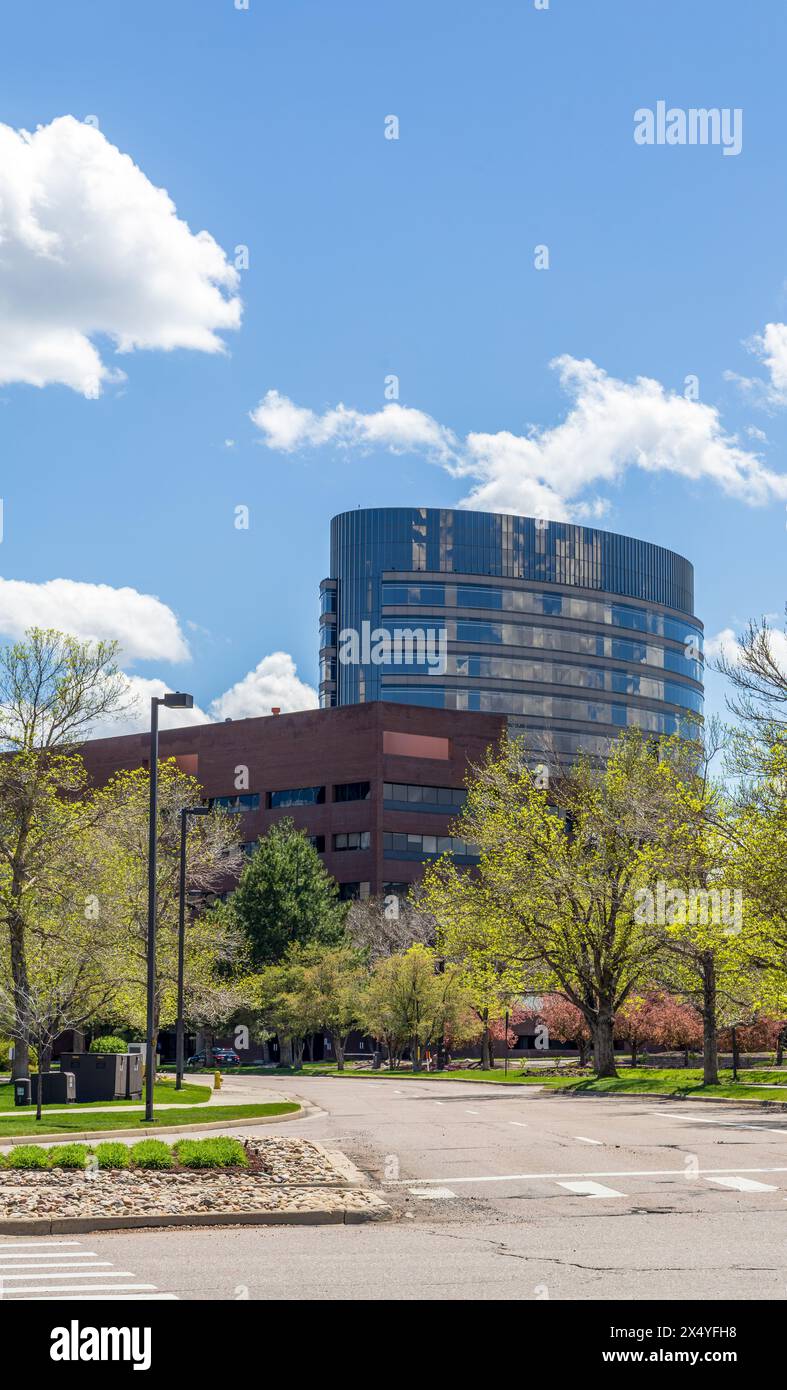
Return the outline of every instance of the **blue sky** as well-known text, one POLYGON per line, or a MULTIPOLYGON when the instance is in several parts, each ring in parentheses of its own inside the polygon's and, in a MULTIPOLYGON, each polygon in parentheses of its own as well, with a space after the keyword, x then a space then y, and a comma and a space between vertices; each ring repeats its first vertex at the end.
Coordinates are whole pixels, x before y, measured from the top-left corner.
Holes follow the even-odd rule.
MULTIPOLYGON (((213 327, 226 352, 152 347, 116 354, 112 325, 128 323, 157 264, 123 260, 123 304, 110 275, 124 244, 123 218, 102 222, 111 256, 92 228, 68 307, 118 381, 105 380, 97 397, 55 379, 40 388, 24 380, 28 337, 45 332, 48 306, 27 306, 24 274, 10 291, 18 329, 8 350, 0 340, 0 440, 5 526, 0 559, 3 578, 38 585, 57 578, 154 595, 176 616, 154 655, 127 661, 130 672, 192 690, 203 709, 275 651, 291 653, 301 680, 316 685, 317 583, 328 571, 328 518, 354 505, 455 505, 490 476, 469 471, 468 435, 494 436, 479 452, 495 459, 492 497, 518 496, 517 456, 500 432, 530 440, 571 516, 604 502, 601 525, 673 547, 695 562, 698 612, 710 634, 784 607, 787 352, 778 330, 758 351, 743 345, 787 319, 786 110, 782 97, 787 10, 732 1, 551 0, 547 11, 526 0, 485 3, 253 0, 241 11, 232 0, 139 0, 125 8, 93 0, 43 0, 7 9, 0 63, 0 123, 31 132, 68 113, 132 159, 151 186, 165 188, 192 234, 206 229, 233 263, 238 245, 248 247, 249 266, 212 293, 242 300, 242 327, 213 327), (715 145, 640 147, 633 139, 634 112, 664 99, 670 107, 740 108, 743 148, 732 158, 715 145), (278 448, 249 414, 271 390, 315 414, 290 448, 278 448), (615 432, 616 467, 605 474, 583 460, 582 430, 560 428, 578 401, 590 448, 615 432), (399 378, 402 432, 373 431, 389 374, 399 378), (595 363, 596 375, 563 373, 548 364, 558 357, 595 363), (681 408, 687 375, 699 378, 698 416, 681 408), (337 430, 322 418, 340 402, 357 414, 337 430), (92 332, 77 299, 83 291, 104 326, 92 332), (451 435, 448 447, 430 444, 425 416, 451 435), (535 246, 549 246, 549 271, 534 269, 535 246), (689 477, 674 471, 685 433, 689 477), (398 116, 399 139, 385 139, 385 117, 398 116), (646 470, 630 462, 644 441, 650 453, 646 470), (237 506, 249 507, 249 530, 234 526, 237 506), (655 394, 632 386, 642 376, 661 385, 655 394), (168 660, 188 642, 190 660, 168 660)), ((27 588, 7 595, 5 632, 38 599, 27 588)), ((72 247, 81 234, 80 213, 57 188, 72 247)), ((0 245, 0 304, 9 272, 7 224, 0 245)), ((171 291, 191 302, 195 283, 171 291)), ((251 702, 274 688, 258 680, 251 702)))

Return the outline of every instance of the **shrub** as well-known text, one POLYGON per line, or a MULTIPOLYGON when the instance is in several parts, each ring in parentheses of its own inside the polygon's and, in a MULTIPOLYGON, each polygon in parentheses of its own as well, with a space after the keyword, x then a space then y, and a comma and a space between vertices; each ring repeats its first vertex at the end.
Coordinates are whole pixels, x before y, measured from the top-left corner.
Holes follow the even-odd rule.
POLYGON ((97 1145, 94 1151, 98 1168, 103 1169, 124 1169, 129 1167, 130 1161, 129 1146, 123 1143, 106 1141, 97 1145))
POLYGON ((89 1151, 87 1145, 76 1143, 65 1143, 56 1146, 49 1150, 49 1166, 53 1168, 74 1169, 84 1169, 87 1155, 89 1151))
POLYGON ((170 1169, 174 1163, 174 1156, 171 1147, 162 1141, 154 1139, 147 1139, 138 1142, 131 1147, 130 1154, 131 1163, 134 1167, 154 1169, 170 1169))
POLYGON ((122 1039, 116 1036, 110 1035, 94 1038, 90 1045, 90 1052, 97 1053, 123 1054, 128 1052, 128 1044, 122 1039))
MULTIPOLYGON (((13 1046, 13 1041, 7 1038, 0 1038, 0 1072, 7 1072, 11 1070, 11 1058, 10 1054, 13 1046)), ((29 1049, 30 1064, 31 1068, 38 1066, 38 1059, 37 1050, 31 1045, 29 1049)))
POLYGON ((215 1168, 248 1166, 248 1160, 245 1149, 239 1140, 223 1136, 203 1140, 185 1139, 176 1143, 175 1150, 179 1162, 184 1166, 190 1168, 215 1168))
POLYGON ((47 1150, 37 1145, 20 1145, 13 1148, 6 1161, 9 1168, 32 1169, 45 1168, 49 1166, 47 1150))

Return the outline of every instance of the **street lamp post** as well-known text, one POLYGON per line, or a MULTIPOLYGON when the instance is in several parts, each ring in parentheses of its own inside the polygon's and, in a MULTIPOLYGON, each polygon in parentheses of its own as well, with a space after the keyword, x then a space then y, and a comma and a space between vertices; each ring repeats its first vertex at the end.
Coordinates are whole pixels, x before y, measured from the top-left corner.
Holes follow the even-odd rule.
POLYGON ((193 708, 193 696, 182 692, 170 692, 161 697, 151 697, 151 704, 149 777, 150 781, 149 816, 148 879, 147 979, 145 1123, 153 1122, 155 1069, 155 1045, 156 1041, 154 1025, 156 974, 156 913, 157 901, 156 884, 157 862, 158 742, 158 706, 162 705, 168 708, 193 708))
POLYGON ((176 1056, 176 1076, 175 1089, 182 1089, 184 1068, 184 975, 185 941, 186 873, 186 857, 188 817, 210 814, 210 806, 199 806, 182 808, 180 814, 181 828, 180 839, 178 948, 177 983, 176 1056))

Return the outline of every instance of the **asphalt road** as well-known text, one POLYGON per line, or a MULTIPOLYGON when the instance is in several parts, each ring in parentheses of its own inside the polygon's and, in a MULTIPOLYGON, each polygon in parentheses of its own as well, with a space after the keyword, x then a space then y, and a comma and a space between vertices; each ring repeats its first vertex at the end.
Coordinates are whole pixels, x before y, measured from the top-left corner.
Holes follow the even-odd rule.
POLYGON ((263 1092, 300 1096, 319 1108, 308 1117, 260 1132, 310 1136, 345 1152, 383 1188, 396 1213, 391 1223, 353 1227, 250 1228, 105 1234, 64 1241, 0 1241, 0 1278, 10 1299, 51 1295, 48 1278, 6 1281, 18 1266, 59 1270, 64 1289, 80 1287, 67 1271, 86 1265, 109 1292, 119 1279, 130 1296, 231 1299, 663 1299, 783 1300, 787 1295, 787 1114, 721 1103, 567 1097, 538 1090, 467 1082, 272 1078, 228 1078, 224 1092, 251 1100, 263 1092))

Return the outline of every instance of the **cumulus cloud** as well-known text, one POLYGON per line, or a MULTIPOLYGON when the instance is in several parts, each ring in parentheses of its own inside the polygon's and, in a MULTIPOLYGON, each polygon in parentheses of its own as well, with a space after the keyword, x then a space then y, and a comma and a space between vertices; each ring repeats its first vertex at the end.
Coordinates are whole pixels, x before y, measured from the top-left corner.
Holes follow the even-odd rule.
POLYGON ((123 376, 104 362, 94 339, 107 336, 121 355, 139 349, 223 351, 222 331, 239 327, 238 273, 208 231, 192 232, 165 190, 154 186, 129 157, 112 145, 98 129, 65 115, 31 133, 0 124, 0 383, 63 384, 91 399, 97 397, 105 383, 123 376))
MULTIPOLYGON (((111 737, 149 730, 151 717, 150 706, 151 698, 161 696, 172 689, 172 685, 159 679, 123 674, 124 691, 121 696, 121 702, 116 712, 107 716, 91 727, 90 738, 111 737)), ((211 722, 209 714, 195 704, 192 709, 169 709, 163 706, 159 706, 159 727, 165 729, 196 725, 211 722)))
POLYGON ((436 461, 457 478, 471 480, 470 492, 458 503, 461 507, 536 515, 558 520, 604 516, 609 500, 590 489, 618 484, 632 466, 649 473, 670 472, 692 481, 709 480, 727 494, 752 506, 787 497, 787 476, 768 469, 757 453, 741 447, 736 436, 725 432, 716 408, 667 390, 660 382, 643 376, 630 383, 612 377, 591 361, 562 356, 551 363, 572 403, 560 424, 519 435, 505 430, 492 433, 470 432, 463 441, 427 414, 396 405, 366 415, 341 405, 319 416, 271 390, 252 414, 267 447, 285 452, 332 442, 358 448, 382 447, 394 452, 417 451, 436 461))
POLYGON ((132 588, 88 583, 59 578, 39 583, 0 578, 0 634, 19 639, 29 627, 52 628, 70 633, 82 640, 116 640, 120 645, 122 659, 159 659, 178 662, 190 658, 188 644, 173 611, 157 597, 141 593, 132 588))
MULTIPOLYGON (((714 660, 723 657, 735 665, 740 661, 742 653, 737 634, 730 626, 705 639, 704 647, 706 661, 714 660)), ((778 666, 787 674, 787 633, 778 626, 770 626, 769 645, 778 666)), ((775 620, 776 615, 768 615, 769 625, 775 620)))
POLYGON ((456 457, 458 442, 452 432, 422 411, 392 403, 375 412, 364 414, 340 404, 320 415, 307 408, 299 407, 289 398, 271 389, 250 414, 253 422, 262 432, 264 442, 269 448, 289 453, 307 446, 314 447, 330 444, 356 448, 385 448, 395 453, 421 451, 433 456, 440 462, 448 462, 456 457))
POLYGON ((282 714, 319 707, 317 692, 298 677, 294 660, 288 653, 277 651, 263 658, 257 666, 226 692, 211 702, 211 713, 215 719, 237 719, 270 714, 272 707, 280 707, 282 714))

